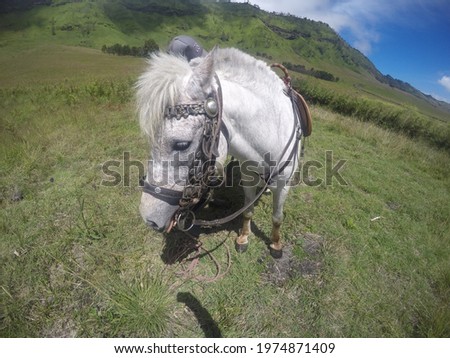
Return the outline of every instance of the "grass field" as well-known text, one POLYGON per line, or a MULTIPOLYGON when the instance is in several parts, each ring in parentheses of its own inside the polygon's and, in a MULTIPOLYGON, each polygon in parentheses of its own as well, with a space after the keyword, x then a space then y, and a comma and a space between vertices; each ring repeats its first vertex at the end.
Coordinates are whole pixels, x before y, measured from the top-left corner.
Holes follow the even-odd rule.
MULTIPOLYGON (((265 195, 257 205, 249 250, 241 255, 233 250, 233 240, 240 225, 239 219, 219 229, 203 229, 194 233, 214 255, 223 276, 215 282, 197 281, 198 276, 214 277, 218 267, 208 255, 203 256, 191 276, 176 259, 184 250, 189 237, 181 233, 164 236, 147 229, 138 213, 139 195, 137 169, 132 167, 129 186, 105 186, 101 163, 114 159, 121 162, 125 152, 130 153, 132 160, 146 161, 148 149, 135 118, 132 85, 143 64, 142 60, 109 56, 93 50, 57 46, 52 50, 66 57, 56 70, 45 49, 32 50, 33 57, 1 55, 0 130, 0 337, 215 337, 450 337, 450 260, 449 155, 444 152, 364 122, 337 115, 320 107, 312 107, 314 129, 306 147, 306 159, 323 163, 324 167, 310 172, 311 180, 326 178, 326 151, 332 151, 333 163, 346 159, 346 164, 340 172, 348 185, 341 185, 334 179, 330 185, 300 186, 293 189, 285 207, 284 239, 286 244, 283 260, 275 261, 268 254, 267 243, 271 228, 271 197, 265 195), (36 70, 24 73, 32 64, 36 70)), ((239 206, 242 196, 238 187, 216 193, 232 199, 233 207, 239 206)), ((211 209, 203 215, 222 216, 221 210, 211 209)))

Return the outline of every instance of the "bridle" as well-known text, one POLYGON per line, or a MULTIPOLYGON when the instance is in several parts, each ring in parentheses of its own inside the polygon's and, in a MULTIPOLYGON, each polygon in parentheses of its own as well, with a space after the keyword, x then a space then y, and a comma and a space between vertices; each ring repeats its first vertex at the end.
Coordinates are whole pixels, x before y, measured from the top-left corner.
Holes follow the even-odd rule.
POLYGON ((194 225, 205 226, 216 226, 229 222, 241 214, 257 201, 266 190, 270 184, 285 168, 290 162, 297 159, 298 147, 302 134, 305 133, 305 125, 295 103, 297 94, 292 88, 289 76, 285 67, 274 63, 272 67, 280 67, 285 74, 284 81, 286 85, 285 93, 292 101, 295 123, 295 129, 291 135, 277 163, 286 155, 288 149, 294 140, 294 146, 283 165, 274 167, 265 179, 265 184, 256 195, 255 199, 237 211, 221 219, 209 220, 200 220, 196 219, 194 212, 207 202, 212 187, 217 187, 216 176, 216 159, 219 155, 218 150, 220 131, 228 132, 222 120, 223 101, 221 83, 216 73, 214 77, 218 88, 203 102, 176 105, 167 107, 165 111, 165 119, 178 119, 204 115, 203 138, 195 153, 195 158, 192 165, 189 169, 186 184, 182 191, 162 187, 149 182, 144 177, 141 183, 144 192, 171 205, 178 205, 179 207, 172 219, 167 230, 168 233, 174 226, 183 231, 189 231, 194 225))
POLYGON ((209 97, 203 102, 176 105, 167 107, 164 114, 165 119, 174 119, 178 120, 192 116, 204 116, 205 118, 203 125, 203 136, 201 142, 194 155, 194 159, 192 164, 188 171, 188 177, 183 190, 176 190, 162 187, 147 181, 144 177, 141 183, 144 192, 171 205, 180 205, 172 220, 168 230, 176 223, 177 227, 184 231, 190 230, 195 223, 195 217, 194 212, 207 202, 212 187, 217 186, 216 175, 216 159, 219 155, 218 150, 221 126, 223 128, 222 115, 223 103, 222 90, 219 78, 215 75, 217 87, 209 97))

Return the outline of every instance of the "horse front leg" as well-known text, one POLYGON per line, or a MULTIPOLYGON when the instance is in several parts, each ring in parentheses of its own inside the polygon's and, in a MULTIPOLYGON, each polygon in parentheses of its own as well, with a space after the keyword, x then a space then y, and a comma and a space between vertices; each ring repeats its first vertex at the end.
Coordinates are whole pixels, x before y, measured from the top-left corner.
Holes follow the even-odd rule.
POLYGON ((284 218, 283 211, 284 204, 288 194, 289 188, 284 186, 281 188, 276 188, 273 192, 273 204, 272 227, 272 231, 270 248, 270 253, 273 258, 282 258, 282 248, 283 246, 281 242, 281 226, 284 218))
MULTIPOLYGON (((251 220, 253 216, 254 209, 254 205, 251 205, 243 214, 243 221, 242 228, 239 235, 236 240, 235 245, 237 251, 241 253, 246 251, 248 247, 248 238, 251 233, 251 220)), ((247 187, 249 186, 244 186, 245 201, 244 205, 248 205, 252 201, 253 201, 256 195, 256 186, 247 187)))

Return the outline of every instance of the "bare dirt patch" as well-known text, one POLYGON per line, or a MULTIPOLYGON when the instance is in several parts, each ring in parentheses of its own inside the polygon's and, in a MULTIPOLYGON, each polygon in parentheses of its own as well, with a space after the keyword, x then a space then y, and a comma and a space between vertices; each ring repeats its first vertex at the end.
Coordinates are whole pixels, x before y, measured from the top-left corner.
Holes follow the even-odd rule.
POLYGON ((302 237, 301 244, 305 255, 301 258, 294 254, 294 244, 287 244, 283 249, 283 256, 279 259, 267 259, 267 268, 264 274, 266 280, 276 285, 282 286, 287 280, 296 277, 314 277, 319 274, 322 266, 322 248, 324 243, 324 239, 322 236, 310 233, 305 233, 302 237))

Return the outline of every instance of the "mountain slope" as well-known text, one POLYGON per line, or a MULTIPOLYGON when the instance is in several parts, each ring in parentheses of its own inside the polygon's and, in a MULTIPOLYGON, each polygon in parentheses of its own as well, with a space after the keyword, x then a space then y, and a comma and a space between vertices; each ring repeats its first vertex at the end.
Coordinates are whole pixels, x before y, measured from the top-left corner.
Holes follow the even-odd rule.
POLYGON ((298 76, 326 89, 353 96, 366 97, 391 103, 397 106, 417 111, 429 117, 446 121, 450 116, 450 106, 422 93, 406 83, 381 74, 364 55, 350 46, 325 23, 262 11, 258 7, 248 4, 193 0, 184 1, 176 0, 159 1, 153 0, 108 0, 86 1, 48 0, 28 0, 14 1, 8 0, 1 3, 0 11, 0 46, 6 49, 23 49, 45 43, 91 47, 99 49, 104 45, 110 46, 116 43, 140 46, 147 39, 152 37, 163 49, 172 37, 182 33, 194 36, 208 49, 218 44, 222 47, 234 46, 268 61, 287 62, 306 69, 298 76), (310 73, 329 74, 338 81, 331 82, 309 77, 310 73))

